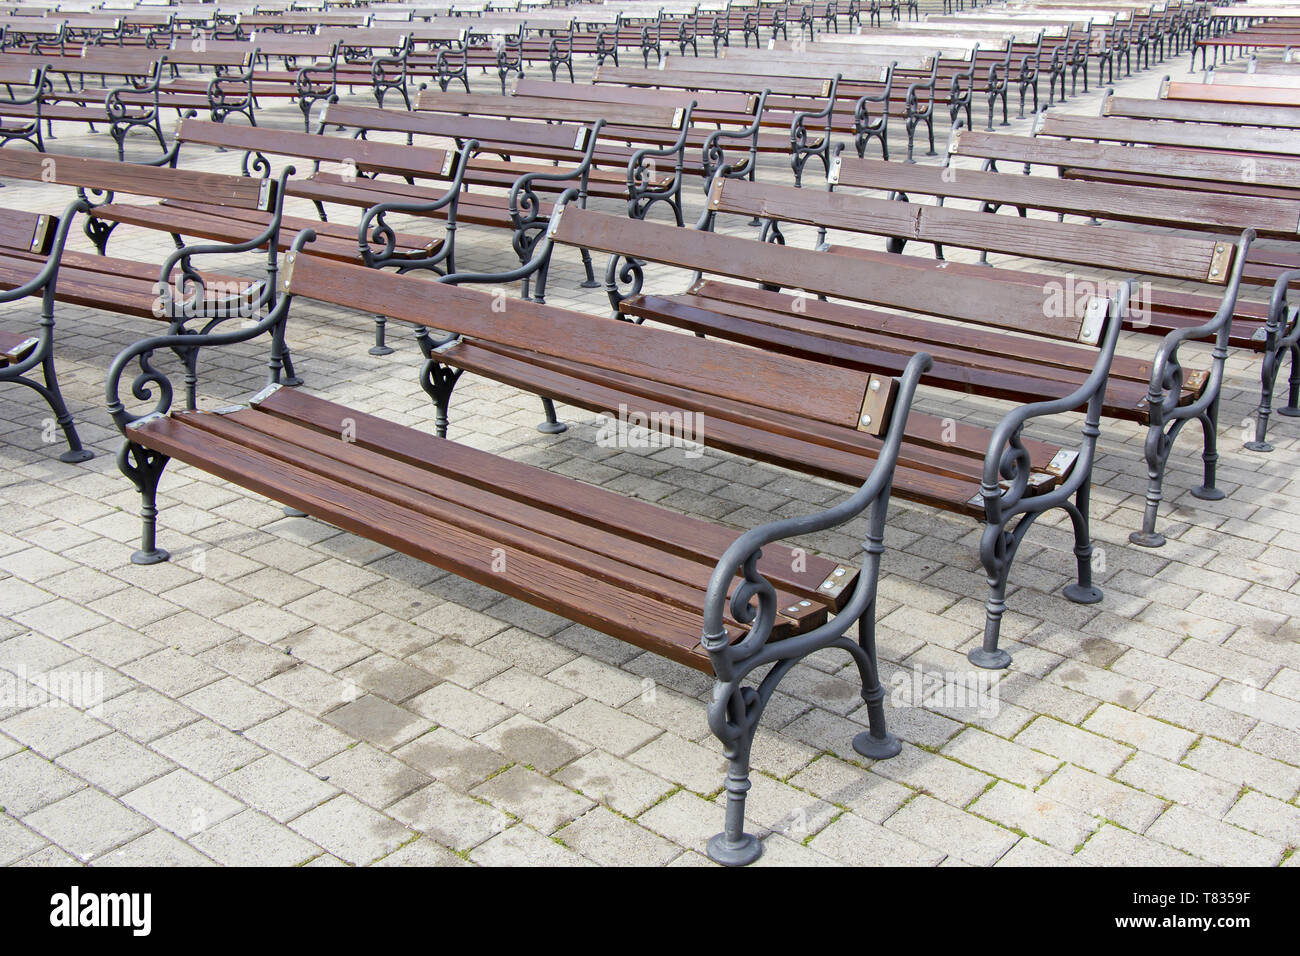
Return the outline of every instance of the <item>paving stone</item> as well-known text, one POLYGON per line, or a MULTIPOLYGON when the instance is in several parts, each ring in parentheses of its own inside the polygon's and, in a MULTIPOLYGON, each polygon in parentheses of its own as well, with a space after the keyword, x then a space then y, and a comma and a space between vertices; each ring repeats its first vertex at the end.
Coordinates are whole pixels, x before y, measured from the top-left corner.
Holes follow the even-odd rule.
POLYGON ((173 769, 174 764, 120 734, 110 734, 62 755, 56 762, 67 770, 113 796, 118 796, 164 774, 173 769))
POLYGON ((257 760, 265 754, 262 749, 243 737, 226 730, 208 720, 200 720, 152 743, 152 748, 185 768, 210 781, 257 760))
POLYGON ((345 734, 316 718, 297 710, 289 709, 245 731, 243 736, 263 747, 303 767, 310 767, 344 750, 353 741, 345 734))
POLYGON ((268 755, 219 779, 218 784, 222 789, 246 805, 253 807, 277 821, 283 823, 330 799, 339 792, 339 788, 275 755, 268 755))
POLYGON ((1019 839, 1015 833, 970 815, 926 795, 918 795, 885 820, 884 826, 915 841, 955 855, 973 865, 987 866, 993 864, 1007 852, 1019 839))
POLYGON ((386 855, 411 838, 412 834, 405 827, 344 793, 304 814, 288 824, 295 832, 346 862, 356 865, 364 864, 386 855))
POLYGON ((591 745, 547 725, 539 723, 521 714, 517 714, 476 737, 477 742, 513 760, 536 768, 549 774, 590 750, 591 745))
POLYGON ((650 831, 599 805, 560 830, 555 834, 564 844, 595 863, 612 866, 625 865, 658 866, 669 862, 681 853, 680 848, 650 831))
POLYGON ((48 804, 23 818, 25 824, 83 862, 153 829, 152 824, 144 817, 94 789, 84 788, 68 797, 48 804))
POLYGON ((1196 740, 1196 735, 1187 731, 1109 704, 1104 704, 1083 723, 1084 728, 1100 735, 1123 741, 1142 750, 1177 762, 1188 750, 1196 740))
POLYGON ((627 757, 630 762, 654 774, 700 794, 714 793, 722 787, 726 771, 726 762, 720 752, 713 751, 670 734, 663 734, 627 757))
POLYGON ((33 853, 45 844, 46 840, 35 832, 24 826, 11 816, 0 813, 0 866, 8 866, 33 853))
POLYGON ((1227 824, 1180 806, 1173 806, 1147 831, 1147 835, 1154 839, 1216 864, 1230 866, 1272 866, 1280 862, 1285 848, 1282 844, 1227 824))
POLYGON ((1041 791, 1036 792, 999 781, 969 807, 970 811, 1007 827, 1012 828, 1068 852, 1079 846, 1096 829, 1099 820, 1063 803, 1054 800, 1041 791))
POLYGON ((1189 752, 1183 763, 1189 767, 1238 786, 1249 786, 1282 800, 1291 800, 1300 790, 1300 769, 1238 748, 1234 748, 1210 738, 1203 738, 1197 747, 1189 752))
POLYGON ((903 835, 846 812, 812 839, 810 846, 820 852, 853 866, 934 866, 943 861, 947 854, 924 845, 903 835))
POLYGON ((409 741, 429 728, 428 720, 381 698, 368 694, 327 713, 326 719, 352 737, 368 741, 385 750, 391 750, 409 741))
POLYGON ((553 841, 524 825, 520 824, 493 837, 470 853, 471 860, 485 866, 535 867, 540 866, 586 866, 591 865, 585 858, 553 841))
POLYGON ((419 737, 395 751, 394 755, 405 763, 461 792, 466 791, 507 766, 511 759, 487 746, 463 737, 444 727, 440 727, 419 737))
POLYGON ((321 849, 284 826, 253 810, 249 809, 227 819, 192 838, 191 843, 200 851, 218 863, 228 866, 298 866, 321 854, 321 849))
POLYGON ((550 780, 541 774, 517 764, 471 790, 471 795, 486 800, 524 821, 541 832, 549 834, 587 811, 594 804, 591 800, 550 780))
POLYGON ((592 744, 612 754, 622 757, 639 748, 662 732, 660 729, 594 700, 589 699, 580 702, 549 720, 548 725, 592 744))
POLYGON ((407 706, 411 710, 462 735, 472 736, 498 724, 511 715, 511 711, 494 700, 476 692, 464 689, 449 681, 445 681, 409 702, 407 706))
POLYGON ((969 727, 944 748, 945 756, 1007 780, 1026 785, 1038 784, 1060 765, 1059 759, 1040 754, 1020 745, 969 727))
POLYGON ((1283 803, 1259 793, 1253 791, 1245 793, 1223 819, 1228 823, 1269 839, 1288 847, 1300 847, 1300 809, 1293 804, 1283 803))
POLYGON ((1077 858, 1029 837, 1023 837, 993 865, 1000 867, 1030 867, 1034 868, 1049 867, 1074 866, 1080 865, 1077 858))
POLYGON ((1091 772, 1067 765, 1038 789, 1038 793, 1102 819, 1114 822, 1127 829, 1137 833, 1143 833, 1166 808, 1165 800, 1091 772))
POLYGON ((426 834, 440 844, 461 852, 467 851, 481 844, 510 825, 511 819, 507 814, 490 805, 460 793, 436 781, 390 807, 391 815, 413 829, 426 834))
POLYGON ((1133 753, 1132 749, 1101 736, 1067 725, 1048 717, 1038 717, 1015 737, 1015 742, 1101 774, 1111 774, 1133 753))
POLYGON ((1076 859, 1082 864, 1092 866, 1149 867, 1187 867, 1208 865, 1200 860, 1148 837, 1138 835, 1111 825, 1103 825, 1076 854, 1076 859))
POLYGON ((237 801, 197 776, 183 769, 178 769, 124 794, 121 799, 125 805, 148 817, 164 828, 186 839, 244 809, 237 801))
POLYGON ((0 806, 10 815, 23 816, 49 804, 56 802, 82 788, 84 784, 71 774, 30 750, 23 750, 0 761, 0 806))
POLYGON ((212 866, 213 862, 181 839, 162 829, 155 829, 123 846, 104 854, 95 860, 95 866, 147 867, 212 866))
POLYGON ((429 782, 427 776, 393 757, 366 744, 359 744, 315 766, 312 770, 314 774, 377 808, 385 807, 429 782))
POLYGON ((464 859, 427 837, 421 837, 400 847, 392 853, 372 864, 381 867, 456 867, 471 866, 464 859))

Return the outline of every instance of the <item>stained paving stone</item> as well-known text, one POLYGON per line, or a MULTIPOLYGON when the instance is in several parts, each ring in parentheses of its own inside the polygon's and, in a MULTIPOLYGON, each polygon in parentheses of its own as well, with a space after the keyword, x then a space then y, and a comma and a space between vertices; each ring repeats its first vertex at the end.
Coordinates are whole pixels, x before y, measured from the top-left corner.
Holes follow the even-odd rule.
POLYGON ((627 816, 635 817, 676 788, 675 784, 609 754, 595 750, 571 762, 556 773, 555 778, 564 785, 627 816))
POLYGON ((521 867, 526 866, 589 866, 593 864, 579 854, 540 834, 523 824, 519 824, 491 838, 470 853, 470 859, 480 865, 521 867))
POLYGON ((1165 800, 1094 773, 1067 765, 1039 789, 1038 793, 1102 819, 1114 822, 1135 833, 1142 833, 1157 819, 1167 806, 1165 800))
POLYGON ((463 737, 444 727, 439 727, 413 740, 394 752, 394 756, 411 766, 463 793, 510 764, 510 758, 481 743, 463 737))
POLYGON ((548 725, 539 723, 522 714, 516 714, 474 738, 477 742, 502 754, 513 760, 550 773, 592 749, 591 745, 548 725))
POLYGON ((429 728, 428 720, 381 698, 368 694, 327 713, 326 719, 349 736, 367 741, 385 750, 396 748, 429 728))
POLYGON ((267 750, 272 751, 303 767, 310 767, 346 749, 353 741, 348 735, 318 719, 297 710, 290 709, 246 730, 243 736, 267 750))
POLYGON ((362 742, 311 768, 313 773, 330 784, 346 791, 374 807, 382 808, 407 795, 428 782, 428 777, 397 759, 362 742))
POLYGON ((439 843, 463 853, 481 844, 510 825, 511 816, 485 802, 470 797, 436 781, 388 808, 390 813, 409 827, 427 835, 439 843))
POLYGON ((469 792, 472 796, 486 800, 544 833, 550 834, 563 825, 575 819, 593 806, 593 801, 521 765, 516 765, 492 777, 469 792))
POLYGON ((1094 832, 1099 824, 1097 819, 1066 804, 1057 801, 1041 792, 1035 792, 1000 781, 970 806, 971 812, 1026 834, 1063 850, 1072 851, 1094 832))

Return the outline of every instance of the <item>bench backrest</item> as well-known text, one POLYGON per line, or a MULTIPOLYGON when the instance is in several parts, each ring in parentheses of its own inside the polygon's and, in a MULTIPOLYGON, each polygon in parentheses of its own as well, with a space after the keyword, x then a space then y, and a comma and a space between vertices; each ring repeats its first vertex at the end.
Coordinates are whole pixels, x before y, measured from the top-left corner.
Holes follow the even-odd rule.
POLYGON ((1233 248, 1228 242, 1111 227, 1059 222, 891 200, 716 177, 707 198, 710 211, 926 243, 934 243, 1036 259, 1219 284, 1227 282, 1233 248))
POLYGON ((833 81, 829 75, 823 79, 779 76, 771 77, 722 72, 713 73, 648 69, 629 67, 607 67, 602 65, 593 72, 593 84, 656 87, 727 92, 760 93, 765 90, 789 96, 825 97, 831 93, 833 81))
POLYGON ((1166 120, 1196 123, 1215 123, 1234 126, 1252 126, 1300 129, 1300 107, 1245 106, 1162 99, 1148 99, 1132 97, 1110 96, 1102 103, 1102 116, 1130 117, 1135 119, 1166 120))
POLYGON ((1086 139, 1105 142, 1257 153, 1273 153, 1290 156, 1300 156, 1300 131, 1275 130, 1235 129, 1229 133, 1221 128, 1199 124, 1104 117, 1100 118, 1065 114, 1043 113, 1036 118, 1034 129, 1036 135, 1068 139, 1086 139))
POLYGON ((417 111, 498 118, 543 120, 582 123, 599 117, 614 126, 666 130, 679 130, 687 114, 682 106, 605 103, 594 112, 591 104, 572 100, 525 96, 501 96, 494 94, 443 92, 433 89, 427 89, 419 93, 415 107, 417 111))
POLYGON ((0 152, 0 176, 37 182, 48 182, 81 189, 166 199, 193 200, 239 209, 272 210, 275 205, 275 184, 271 180, 249 177, 49 153, 39 154, 3 148, 0 152))
POLYGON ((557 150, 579 151, 585 149, 591 135, 591 127, 565 123, 522 122, 503 119, 417 112, 329 103, 322 114, 322 125, 337 125, 354 129, 407 133, 453 138, 462 141, 474 139, 483 144, 501 145, 507 143, 519 148, 515 151, 525 156, 529 147, 557 150))
POLYGON ((403 145, 351 138, 212 122, 188 118, 181 122, 176 135, 177 142, 230 148, 268 155, 296 157, 319 162, 350 163, 359 170, 427 178, 446 178, 454 168, 454 152, 442 149, 403 145))
POLYGON ((1239 156, 1170 149, 1138 148, 982 132, 963 129, 954 133, 949 149, 951 154, 990 160, 1165 177, 1187 180, 1202 180, 1220 183, 1243 183, 1243 161, 1251 164, 1251 183, 1300 190, 1300 161, 1269 157, 1251 157, 1247 160, 1239 156))
POLYGON ((520 97, 539 97, 552 100, 561 99, 590 104, 617 104, 683 107, 696 102, 695 116, 705 111, 710 114, 725 113, 751 118, 757 106, 758 94, 752 93, 672 90, 632 87, 603 86, 597 87, 584 84, 560 84, 547 81, 518 78, 507 86, 508 94, 520 97))
POLYGON ((46 256, 51 248, 57 230, 58 218, 50 215, 33 213, 6 208, 0 216, 0 250, 9 250, 46 256))
POLYGON ((1292 89, 1269 87, 1256 87, 1221 84, 1209 84, 1182 82, 1167 82, 1161 85, 1160 98, 1175 100, 1187 100, 1226 104, 1238 104, 1264 106, 1295 107, 1297 100, 1297 91, 1292 89))
POLYGON ((285 293, 371 313, 379 302, 387 316, 483 342, 529 350, 545 356, 571 360, 821 422, 877 434, 888 419, 892 395, 885 377, 681 335, 668 330, 612 322, 605 318, 516 299, 501 310, 490 292, 422 281, 302 254, 287 258, 282 277, 285 293))
POLYGON ((1095 312, 1085 300, 1080 315, 1047 315, 1045 290, 1032 284, 1017 285, 976 276, 942 273, 925 260, 885 255, 854 260, 849 268, 840 256, 692 229, 687 229, 590 211, 569 203, 556 210, 548 232, 553 242, 722 277, 764 283, 807 293, 1090 344, 1100 342, 1101 328, 1095 312))
POLYGON ((1290 239, 1300 233, 1300 201, 1244 195, 1189 193, 1185 190, 1095 182, 1069 181, 1050 176, 1026 176, 1020 173, 943 168, 840 156, 833 159, 829 178, 832 184, 858 188, 900 192, 915 195, 965 199, 1097 218, 1216 232, 1236 231, 1251 226, 1261 233, 1290 239))

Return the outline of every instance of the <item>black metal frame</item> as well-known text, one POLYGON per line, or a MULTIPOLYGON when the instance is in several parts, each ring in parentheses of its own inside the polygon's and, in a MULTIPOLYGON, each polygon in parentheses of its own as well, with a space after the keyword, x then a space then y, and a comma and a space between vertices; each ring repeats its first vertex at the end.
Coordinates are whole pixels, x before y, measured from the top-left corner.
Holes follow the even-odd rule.
POLYGON ((878 94, 865 94, 857 100, 854 106, 854 145, 859 157, 863 157, 867 146, 872 138, 880 139, 882 153, 882 159, 889 160, 888 137, 889 106, 897 62, 893 61, 887 68, 882 91, 878 94), (879 104, 880 114, 875 120, 871 119, 871 109, 874 104, 879 104))
MULTIPOLYGON (((927 155, 935 156, 933 122, 936 99, 936 86, 940 57, 937 52, 932 62, 929 80, 917 80, 909 85, 905 97, 905 108, 906 112, 905 127, 908 138, 908 146, 907 163, 915 163, 914 154, 914 139, 917 126, 924 121, 927 128, 929 147, 927 155), (922 107, 919 95, 922 90, 926 95, 926 104, 922 107)), ((954 77, 954 89, 956 85, 956 77, 954 77)))
POLYGON ((1203 484, 1191 490, 1191 495, 1204 500, 1221 500, 1226 494, 1216 486, 1218 412, 1232 319, 1249 248, 1255 237, 1254 229, 1246 229, 1238 241, 1232 273, 1225 288, 1222 304, 1214 317, 1200 326, 1174 330, 1165 337, 1152 363, 1150 386, 1144 403, 1150 418, 1145 446, 1148 480, 1142 530, 1129 534, 1130 542, 1144 547, 1157 548, 1165 543, 1165 537, 1155 530, 1157 514, 1162 500, 1166 461, 1178 434, 1189 421, 1200 421, 1203 433, 1203 484), (1184 341, 1211 338, 1214 342, 1207 384, 1197 400, 1185 405, 1179 405, 1184 377, 1177 350, 1184 341))
POLYGON ((910 408, 920 377, 933 365, 929 354, 914 354, 903 372, 889 428, 870 476, 851 497, 822 513, 776 521, 748 531, 735 540, 719 560, 705 593, 702 647, 708 652, 715 674, 713 696, 708 708, 709 727, 722 743, 728 763, 723 831, 708 841, 708 855, 716 862, 728 865, 748 865, 762 854, 761 842, 743 829, 746 799, 750 785, 750 754, 757 724, 777 685, 793 666, 814 653, 835 647, 850 654, 858 668, 870 728, 853 738, 854 750, 873 760, 887 759, 901 752, 901 742, 887 731, 875 644, 876 600, 890 490, 910 408), (825 624, 806 633, 778 641, 769 640, 779 609, 775 590, 757 568, 764 546, 797 535, 814 534, 854 519, 868 512, 861 570, 845 607, 825 624), (723 623, 725 612, 750 629, 738 643, 730 643, 723 623), (771 665, 755 687, 745 683, 751 674, 771 665), (728 597, 728 592, 737 572, 744 578, 728 597), (847 635, 855 623, 858 629, 856 642, 847 635))
MULTIPOLYGON (((791 124, 790 133, 791 165, 796 186, 801 186, 803 171, 808 161, 814 157, 822 159, 825 172, 830 172, 830 153, 833 136, 834 113, 841 74, 836 72, 830 83, 826 106, 817 111, 802 111, 795 114, 791 124), (808 124, 817 120, 825 120, 820 138, 810 143, 808 124)), ((861 98, 856 106, 860 107, 864 104, 861 98)))
POLYGON ((682 202, 682 191, 687 142, 690 134, 692 115, 698 101, 692 100, 683 110, 678 141, 663 147, 648 147, 637 150, 629 161, 627 173, 628 203, 629 217, 643 220, 657 203, 666 203, 672 211, 677 225, 684 225, 682 202), (667 186, 657 187, 653 181, 657 171, 656 158, 674 156, 673 177, 667 186))
POLYGON ((765 88, 759 95, 755 108, 753 122, 747 127, 733 130, 719 129, 712 132, 705 141, 702 149, 703 173, 706 189, 711 181, 715 171, 726 166, 730 171, 735 169, 726 162, 725 151, 721 144, 723 139, 733 139, 737 140, 750 139, 750 151, 745 174, 752 181, 755 177, 758 155, 758 143, 762 117, 770 91, 765 88))
POLYGON ((1255 439, 1244 444, 1247 449, 1260 452, 1271 452, 1274 448, 1267 440, 1268 421, 1272 412, 1272 395, 1283 364, 1289 357, 1291 365, 1287 404, 1276 409, 1276 413, 1285 417, 1300 417, 1300 306, 1288 305, 1288 294, 1293 283, 1300 282, 1300 270, 1289 270, 1281 274, 1275 282, 1270 302, 1269 317, 1263 331, 1264 356, 1261 374, 1261 396, 1257 414, 1255 439))
POLYGON ((68 450, 60 454, 60 460, 67 463, 77 463, 93 458, 93 452, 83 447, 75 427, 75 422, 62 395, 57 378, 54 359, 54 341, 56 286, 61 257, 71 225, 77 214, 87 211, 87 203, 78 199, 70 204, 58 219, 50 249, 44 264, 34 277, 21 285, 0 292, 0 303, 16 302, 39 293, 41 298, 39 332, 30 342, 31 346, 22 357, 0 367, 0 383, 22 384, 36 391, 48 404, 68 445, 68 450), (39 367, 44 383, 26 376, 39 367))

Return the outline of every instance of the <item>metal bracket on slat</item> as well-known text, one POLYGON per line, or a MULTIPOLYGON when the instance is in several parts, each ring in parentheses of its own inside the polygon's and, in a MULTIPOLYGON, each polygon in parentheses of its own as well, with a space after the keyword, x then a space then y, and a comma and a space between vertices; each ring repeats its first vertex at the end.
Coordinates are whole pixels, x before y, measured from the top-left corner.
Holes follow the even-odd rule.
POLYGON ((1252 341, 1264 342, 1267 341, 1268 334, 1268 330, 1267 326, 1259 326, 1251 336, 1252 341))
POLYGON ((833 158, 827 176, 827 184, 833 186, 839 184, 842 164, 842 157, 838 155, 833 158))
POLYGON ((50 221, 47 215, 42 214, 38 216, 33 233, 31 251, 39 253, 43 249, 50 221))
POLYGON ((708 209, 715 212, 720 205, 725 177, 719 176, 714 179, 710 191, 708 199, 708 209))
POLYGON ((674 109, 671 128, 675 130, 680 129, 684 119, 684 108, 678 107, 674 109))
POLYGON ((843 566, 837 566, 825 580, 819 585, 818 593, 831 597, 838 597, 852 578, 850 570, 843 566))
POLYGON ((4 353, 4 358, 10 363, 15 364, 23 359, 33 349, 39 344, 39 338, 32 337, 23 340, 13 347, 4 353))
POLYGON ((1211 259, 1207 281, 1225 281, 1227 263, 1231 253, 1231 248, 1227 243, 1217 242, 1211 259))
POLYGON ((948 152, 951 155, 956 155, 958 152, 960 142, 963 130, 955 130, 949 139, 948 152))
POLYGON ((797 623, 798 619, 797 617, 801 612, 805 612, 812 607, 812 601, 804 599, 800 601, 796 604, 782 609, 779 613, 797 623))
POLYGON ((129 423, 128 427, 132 429, 138 429, 147 425, 156 420, 159 420, 168 417, 161 412, 155 411, 140 417, 129 423))
POLYGON ((1077 339, 1080 343, 1094 345, 1099 344, 1101 335, 1109 309, 1109 299, 1094 297, 1089 302, 1083 318, 1077 339))
POLYGON ((1078 456, 1078 452, 1062 449, 1056 453, 1047 466, 1047 472, 1059 478, 1063 478, 1073 466, 1078 456))
POLYGON ((461 335, 457 335, 431 349, 432 353, 439 354, 449 351, 462 343, 464 338, 461 335))
POLYGON ((284 293, 291 293, 291 285, 294 267, 297 257, 297 253, 291 252, 285 256, 284 264, 281 271, 280 284, 280 291, 284 293))
MULTIPOLYGON (((1053 483, 1059 476, 1044 471, 1032 473, 1028 478, 1027 491, 1035 493, 1045 485, 1053 483)), ((966 504, 980 507, 985 504, 982 491, 969 498, 966 504)), ((1000 490, 1005 491, 1009 490, 1011 483, 1006 480, 1000 480, 999 485, 1000 490)))
POLYGON ((232 414, 246 410, 250 406, 237 404, 209 410, 211 414, 222 415, 227 415, 232 414))
POLYGON ((888 415, 897 384, 893 379, 872 374, 868 380, 857 424, 857 429, 878 435, 882 433, 886 423, 884 419, 888 415))
POLYGON ((561 218, 568 203, 562 203, 554 209, 548 225, 546 234, 548 238, 554 239, 559 229, 561 218))
POLYGON ((1198 390, 1203 388, 1208 378, 1208 371, 1204 370, 1194 370, 1186 373, 1185 380, 1185 386, 1189 388, 1198 390))
POLYGON ((271 192, 273 184, 272 180, 269 176, 260 180, 259 190, 257 204, 259 210, 268 210, 270 203, 271 192))
POLYGON ((282 387, 279 383, 270 383, 249 399, 249 406, 256 406, 268 399, 277 391, 282 387))
POLYGON ((458 151, 452 150, 446 152, 443 165, 441 171, 441 175, 445 177, 449 175, 454 167, 459 163, 460 156, 458 151))

